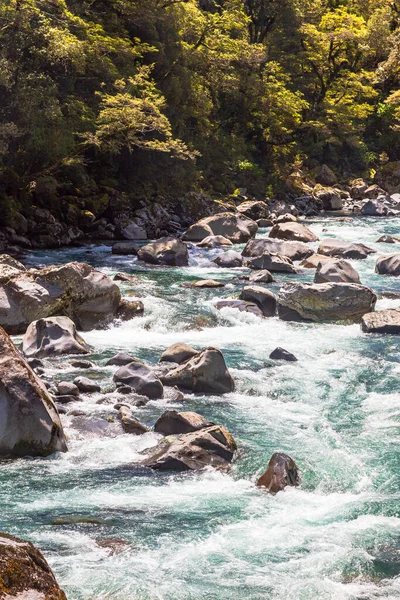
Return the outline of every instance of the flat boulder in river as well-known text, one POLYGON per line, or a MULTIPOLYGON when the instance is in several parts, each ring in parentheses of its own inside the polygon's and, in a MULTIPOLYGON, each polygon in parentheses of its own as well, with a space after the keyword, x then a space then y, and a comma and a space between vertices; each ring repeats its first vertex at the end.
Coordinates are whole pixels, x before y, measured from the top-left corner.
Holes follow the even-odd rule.
POLYGON ((258 229, 257 223, 241 214, 221 213, 200 220, 189 228, 182 238, 187 241, 200 242, 208 236, 222 236, 234 243, 242 243, 247 242, 250 238, 254 236, 258 229))
POLYGON ((23 338, 23 351, 26 357, 32 357, 41 358, 67 354, 89 354, 90 348, 81 336, 77 333, 75 325, 72 320, 67 317, 60 316, 38 319, 30 324, 23 338))
POLYGON ((361 327, 363 332, 368 333, 395 334, 400 335, 400 308, 395 309, 389 309, 368 313, 362 316, 361 327))
POLYGON ((139 249, 138 254, 139 259, 147 263, 156 265, 179 266, 187 266, 189 258, 187 245, 183 242, 175 238, 168 237, 164 237, 152 243, 146 245, 139 249))
POLYGON ((210 347, 200 352, 195 356, 188 360, 178 367, 172 370, 162 377, 162 382, 168 386, 176 386, 199 393, 222 394, 234 391, 234 382, 227 368, 222 352, 218 349, 210 347))
POLYGON ((169 362, 180 364, 193 357, 197 355, 199 352, 188 345, 184 343, 177 343, 168 347, 162 354, 160 358, 160 362, 164 361, 169 362))
POLYGON ((265 488, 270 493, 275 494, 288 486, 292 486, 296 487, 300 484, 300 480, 298 468, 294 460, 285 453, 278 452, 273 454, 268 464, 267 471, 257 480, 257 486, 265 488))
POLYGON ((314 283, 337 282, 360 283, 360 278, 358 272, 353 268, 351 264, 344 260, 340 260, 333 259, 333 260, 318 264, 314 278, 314 283))
POLYGON ((150 368, 143 364, 138 362, 133 362, 119 368, 114 375, 114 380, 115 382, 130 386, 135 393, 144 395, 151 399, 161 398, 163 394, 163 386, 160 380, 150 368))
POLYGON ((341 240, 328 238, 321 241, 317 253, 328 256, 352 259, 365 259, 368 255, 376 252, 375 250, 363 244, 358 243, 346 242, 341 240))
POLYGON ((200 430, 214 425, 215 424, 206 419, 201 415, 195 412, 179 412, 175 410, 167 410, 159 417, 154 426, 154 430, 156 433, 160 433, 164 435, 169 435, 184 434, 200 430))
POLYGON ((7 456, 46 456, 58 451, 63 452, 67 450, 63 430, 58 413, 45 386, 21 355, 5 331, 0 327, 0 416, 0 455, 7 456))
POLYGON ((224 426, 214 425, 196 431, 178 436, 167 436, 154 448, 150 450, 149 454, 142 464, 156 470, 174 471, 200 470, 210 466, 220 470, 227 470, 234 456, 237 447, 233 437, 224 426))
POLYGON ((259 239, 255 240, 249 240, 241 254, 245 257, 256 257, 261 255, 265 252, 269 252, 275 254, 279 254, 293 261, 303 260, 314 254, 313 249, 305 243, 292 241, 285 241, 269 239, 259 239))
POLYGON ((329 282, 331 283, 302 283, 286 284, 282 286, 278 299, 278 313, 281 320, 296 321, 337 321, 341 320, 360 321, 363 315, 373 311, 377 298, 376 294, 369 288, 358 284, 329 282))
POLYGON ((5 600, 67 600, 65 595, 59 586, 52 571, 41 552, 31 543, 7 534, 0 533, 0 597, 5 600))
POLYGON ((296 222, 277 223, 271 230, 269 234, 269 238, 276 238, 284 240, 296 241, 301 242, 313 242, 318 241, 319 238, 306 226, 300 223, 296 222))
POLYGON ((400 276, 400 253, 397 254, 383 256, 377 259, 376 264, 375 271, 382 275, 400 276))
POLYGON ((33 321, 54 315, 61 315, 70 317, 75 323, 79 329, 86 330, 92 329, 101 323, 112 319, 117 315, 121 299, 120 288, 108 276, 87 264, 74 262, 59 266, 55 266, 40 270, 33 270, 18 272, 5 282, 0 283, 0 324, 9 334, 17 334, 24 333, 29 324, 33 321))

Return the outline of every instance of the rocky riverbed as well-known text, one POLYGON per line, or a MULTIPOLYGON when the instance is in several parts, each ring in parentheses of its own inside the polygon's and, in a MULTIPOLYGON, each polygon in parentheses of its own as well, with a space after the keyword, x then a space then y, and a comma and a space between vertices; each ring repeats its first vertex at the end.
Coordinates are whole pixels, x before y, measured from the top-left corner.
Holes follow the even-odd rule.
POLYGON ((250 221, 211 217, 189 229, 184 242, 139 243, 120 253, 110 243, 70 249, 40 250, 24 255, 22 268, 10 262, 3 284, 3 296, 22 309, 16 326, 0 311, 3 326, 14 336, 59 412, 68 450, 34 458, 3 459, 0 471, 0 530, 35 543, 42 550, 68 600, 111 599, 183 600, 204 598, 339 599, 397 598, 400 594, 397 426, 400 413, 399 364, 400 292, 398 267, 400 220, 396 218, 317 218, 301 222, 289 217, 257 232, 250 221), (140 309, 126 314, 127 307, 140 304, 140 309), (23 336, 25 325, 31 320, 36 322, 23 336), (90 265, 83 269, 69 265, 81 262, 90 265))

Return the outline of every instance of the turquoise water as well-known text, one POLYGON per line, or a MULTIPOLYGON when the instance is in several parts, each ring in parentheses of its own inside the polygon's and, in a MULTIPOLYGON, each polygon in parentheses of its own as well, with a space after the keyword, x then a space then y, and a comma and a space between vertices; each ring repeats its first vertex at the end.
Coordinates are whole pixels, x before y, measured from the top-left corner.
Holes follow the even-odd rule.
MULTIPOLYGON (((2 462, 0 473, 0 529, 31 540, 42 548, 69 600, 326 600, 400 598, 400 463, 399 440, 400 410, 400 344, 397 336, 366 336, 357 325, 283 323, 277 319, 263 319, 231 309, 214 310, 216 300, 236 294, 244 283, 236 280, 246 269, 220 269, 209 261, 221 251, 192 249, 189 268, 147 268, 132 257, 113 257, 108 246, 38 252, 26 258, 30 264, 56 264, 73 260, 87 261, 110 274, 121 271, 142 276, 141 284, 122 284, 123 294, 140 294, 145 306, 145 316, 106 330, 84 333, 84 337, 94 348, 93 359, 99 365, 90 373, 108 386, 115 368, 103 365, 118 349, 155 363, 163 349, 180 340, 200 349, 213 344, 222 350, 236 382, 236 392, 221 397, 190 395, 178 406, 158 400, 134 410, 141 421, 151 426, 166 407, 196 411, 229 428, 240 449, 230 473, 207 472, 175 474, 149 473, 135 466, 142 451, 156 443, 160 436, 151 432, 139 437, 118 434, 106 418, 115 413, 110 406, 95 403, 102 395, 96 394, 73 406, 85 414, 81 416, 63 416, 70 453, 45 459, 2 462), (279 450, 289 453, 302 469, 302 486, 270 496, 255 487, 255 481, 265 469, 272 452, 279 450), (214 290, 181 289, 180 282, 212 277, 227 283, 225 288, 214 290), (299 357, 297 363, 274 363, 267 356, 279 344, 299 357), (127 542, 116 554, 96 543, 99 538, 121 538, 127 542)), ((343 221, 324 219, 309 223, 316 235, 369 243, 382 254, 395 252, 398 246, 374 243, 382 233, 400 234, 400 220, 358 219, 343 221)), ((400 291, 399 279, 374 275, 375 254, 364 261, 352 261, 363 282, 378 291, 400 291)), ((78 374, 65 359, 47 363, 46 378, 72 379, 78 374)), ((294 278, 312 280, 313 269, 299 276, 277 275, 271 290, 294 278)), ((381 298, 376 308, 400 306, 400 300, 381 298)))

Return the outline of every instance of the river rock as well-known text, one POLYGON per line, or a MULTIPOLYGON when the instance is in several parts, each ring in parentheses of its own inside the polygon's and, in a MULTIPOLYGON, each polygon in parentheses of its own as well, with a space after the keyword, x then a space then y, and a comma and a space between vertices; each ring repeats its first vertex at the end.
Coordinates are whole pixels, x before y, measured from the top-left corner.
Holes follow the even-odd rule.
POLYGON ((68 395, 79 396, 79 389, 76 384, 72 382, 62 381, 57 383, 57 393, 62 396, 64 395, 68 395))
POLYGON ((397 334, 400 334, 400 307, 395 309, 389 309, 367 313, 362 317, 361 324, 362 331, 366 333, 397 334))
POLYGON ((385 216, 387 213, 387 207, 381 202, 377 199, 373 199, 368 201, 361 207, 361 214, 365 216, 385 216))
POLYGON ((114 275, 113 280, 116 281, 120 281, 128 283, 141 283, 141 279, 138 277, 133 275, 129 275, 125 273, 124 273, 119 272, 114 275))
POLYGON ((251 269, 266 270, 274 272, 297 273, 296 269, 291 260, 282 255, 278 254, 273 254, 266 251, 260 256, 250 258, 245 261, 245 266, 251 269))
POLYGON ((400 253, 396 254, 383 256, 377 259, 376 264, 375 271, 379 274, 383 275, 400 276, 400 253))
POLYGON ((65 595, 59 586, 52 571, 42 553, 31 543, 4 533, 0 533, 0 595, 5 600, 67 600, 65 595))
POLYGON ((118 242, 112 245, 112 254, 119 255, 127 256, 132 255, 136 255, 138 254, 139 246, 136 244, 132 242, 118 242))
POLYGON ((316 182, 325 186, 331 186, 336 184, 337 180, 335 173, 325 164, 321 165, 314 170, 312 174, 316 182))
POLYGON ((250 240, 246 245, 242 253, 243 257, 256 257, 268 252, 275 254, 279 254, 293 261, 297 261, 302 260, 312 255, 314 252, 310 246, 302 242, 284 241, 275 240, 264 238, 265 239, 250 240))
POLYGON ((190 285, 190 287, 200 289, 214 288, 218 288, 225 287, 224 283, 209 279, 210 280, 201 280, 194 282, 190 285))
POLYGON ((139 259, 147 263, 156 265, 179 266, 187 266, 189 258, 187 245, 181 241, 170 237, 164 237, 154 242, 146 245, 139 249, 138 254, 139 259))
POLYGON ((300 266, 309 269, 316 269, 320 263, 324 264, 329 262, 330 263, 334 260, 332 257, 323 255, 321 254, 314 254, 309 257, 303 260, 300 264, 300 266))
POLYGON ((330 260, 332 261, 318 264, 314 278, 314 282, 316 283, 335 282, 360 283, 360 278, 358 272, 353 268, 351 264, 344 260, 330 260))
POLYGON ((124 432, 135 435, 141 435, 149 431, 148 427, 147 427, 134 417, 132 412, 130 408, 122 405, 119 409, 119 416, 124 432))
POLYGON ((161 398, 163 394, 163 386, 159 378, 154 373, 152 369, 141 363, 137 362, 133 362, 119 368, 114 375, 114 381, 125 385, 129 385, 136 393, 146 396, 151 399, 161 398))
POLYGON ((286 214, 280 215, 276 218, 276 224, 287 223, 292 222, 290 223, 294 223, 298 222, 298 221, 297 217, 289 213, 284 213, 286 214))
POLYGON ((129 221, 127 222, 121 223, 119 228, 122 237, 127 240, 147 240, 147 233, 145 229, 140 225, 134 221, 129 221))
POLYGON ((76 385, 80 392, 85 393, 89 393, 98 392, 101 390, 101 386, 90 378, 80 376, 76 378, 75 378, 73 382, 76 385))
POLYGON ((179 412, 175 410, 167 410, 159 417, 154 426, 154 430, 156 433, 160 433, 164 435, 185 434, 203 429, 207 427, 212 427, 214 423, 206 419, 201 415, 195 412, 179 412))
POLYGON ((163 439, 149 454, 142 464, 156 470, 173 471, 201 470, 206 467, 211 466, 219 470, 224 470, 228 469, 237 448, 235 441, 226 428, 217 424, 200 430, 178 436, 169 436, 163 439))
POLYGON ((303 242, 313 242, 318 241, 319 238, 307 227, 297 222, 287 222, 285 223, 281 223, 274 225, 269 234, 269 238, 276 238, 284 240, 303 242))
POLYGON ((299 470, 294 460, 285 453, 278 452, 273 454, 268 464, 266 472, 258 479, 257 484, 258 487, 264 487, 270 493, 275 494, 288 486, 292 486, 297 487, 300 483, 299 470))
POLYGON ((198 351, 194 349, 188 345, 184 343, 177 343, 168 347, 161 355, 160 360, 162 362, 166 361, 167 362, 180 364, 193 357, 198 355, 198 351))
POLYGON ((296 362, 298 359, 291 353, 284 349, 280 347, 277 347, 269 356, 270 359, 277 360, 283 360, 291 362, 296 362))
POLYGON ((328 238, 321 241, 317 253, 328 256, 352 259, 365 259, 368 255, 376 252, 375 250, 363 244, 347 242, 341 240, 328 238))
POLYGON ((238 205, 236 210, 243 215, 255 221, 259 219, 268 217, 270 211, 268 205, 263 201, 255 201, 247 200, 238 205))
POLYGON ((59 316, 54 317, 44 318, 30 324, 23 338, 22 345, 25 356, 41 358, 67 354, 87 354, 91 351, 90 347, 77 332, 75 325, 72 320, 67 317, 59 316))
POLYGON ((222 352, 218 349, 210 347, 200 352, 195 356, 169 372, 162 379, 164 384, 170 386, 176 386, 199 393, 222 394, 234 391, 234 382, 227 368, 222 352))
POLYGON ((219 266, 223 268, 230 268, 241 267, 243 262, 242 255, 238 252, 232 250, 226 252, 215 258, 213 262, 219 266))
POLYGON ((254 302, 247 301, 236 299, 228 299, 224 300, 220 300, 215 304, 215 308, 218 310, 225 308, 233 308, 238 310, 241 312, 248 312, 255 315, 259 317, 264 317, 263 313, 260 307, 254 302))
POLYGON ((363 315, 373 310, 377 299, 376 295, 370 288, 358 284, 330 282, 332 283, 296 283, 283 285, 280 291, 278 301, 278 313, 280 318, 284 320, 334 321, 341 320, 360 321, 363 315))
POLYGON ((144 304, 139 300, 130 300, 122 299, 119 306, 117 314, 117 318, 123 321, 127 321, 139 316, 143 315, 144 311, 144 304))
POLYGON ((48 317, 55 314, 70 317, 75 323, 79 329, 88 330, 116 317, 120 305, 121 295, 118 285, 111 280, 108 276, 84 263, 69 263, 58 267, 51 267, 41 270, 32 270, 20 273, 5 283, 0 283, 0 323, 9 333, 16 334, 23 333, 32 321, 48 317))
POLYGON ((106 366, 121 366, 126 365, 132 362, 139 362, 135 358, 130 356, 130 355, 120 352, 119 352, 111 358, 106 362, 106 366))
POLYGON ((275 281, 270 271, 266 270, 259 270, 261 271, 256 271, 252 272, 249 276, 249 282, 254 284, 261 283, 266 284, 271 283, 275 281))
POLYGON ((84 369, 89 369, 93 368, 94 364, 89 361, 83 360, 72 360, 71 362, 70 360, 70 365, 75 368, 84 369))
POLYGON ((253 302, 257 304, 265 317, 269 317, 274 316, 276 312, 277 300, 275 295, 261 286, 253 285, 251 286, 245 286, 242 291, 240 295, 241 299, 249 302, 253 302))
POLYGON ((201 247, 210 248, 214 248, 220 246, 233 246, 232 242, 223 236, 219 235, 212 235, 205 238, 200 242, 198 242, 197 246, 201 247))
POLYGON ((242 243, 247 242, 250 238, 254 236, 258 229, 258 225, 253 221, 240 214, 225 213, 221 213, 200 220, 189 228, 183 236, 184 240, 189 241, 198 242, 211 235, 221 235, 234 243, 242 243))
POLYGON ((322 203, 323 210, 332 211, 341 210, 343 207, 343 203, 339 190, 329 187, 324 187, 317 185, 314 189, 313 194, 316 200, 322 203))
POLYGON ((0 257, 0 283, 6 283, 9 279, 14 277, 26 271, 25 266, 17 260, 6 254, 2 254, 0 257))
POLYGON ((58 451, 63 452, 67 450, 62 426, 56 409, 46 387, 19 353, 11 340, 4 330, 0 327, 0 376, 1 380, 0 399, 0 455, 11 456, 45 456, 58 451))
POLYGON ((382 235, 377 241, 376 239, 376 243, 387 243, 394 244, 398 242, 400 242, 400 238, 395 236, 387 235, 382 235))

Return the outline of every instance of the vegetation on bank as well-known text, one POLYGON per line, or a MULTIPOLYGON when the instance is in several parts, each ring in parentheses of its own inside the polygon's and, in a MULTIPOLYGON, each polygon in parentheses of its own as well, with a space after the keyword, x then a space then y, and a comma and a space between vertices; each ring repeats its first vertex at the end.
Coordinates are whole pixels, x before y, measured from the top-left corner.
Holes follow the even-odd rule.
POLYGON ((309 172, 323 162, 345 178, 370 172, 385 161, 400 160, 400 3, 390 0, 5 0, 0 3, 0 216, 3 225, 10 223, 17 210, 28 210, 32 204, 57 210, 58 206, 91 210, 99 217, 113 194, 120 194, 132 208, 159 196, 176 197, 192 189, 212 194, 227 194, 242 186, 258 197, 280 192, 294 166, 309 172))

